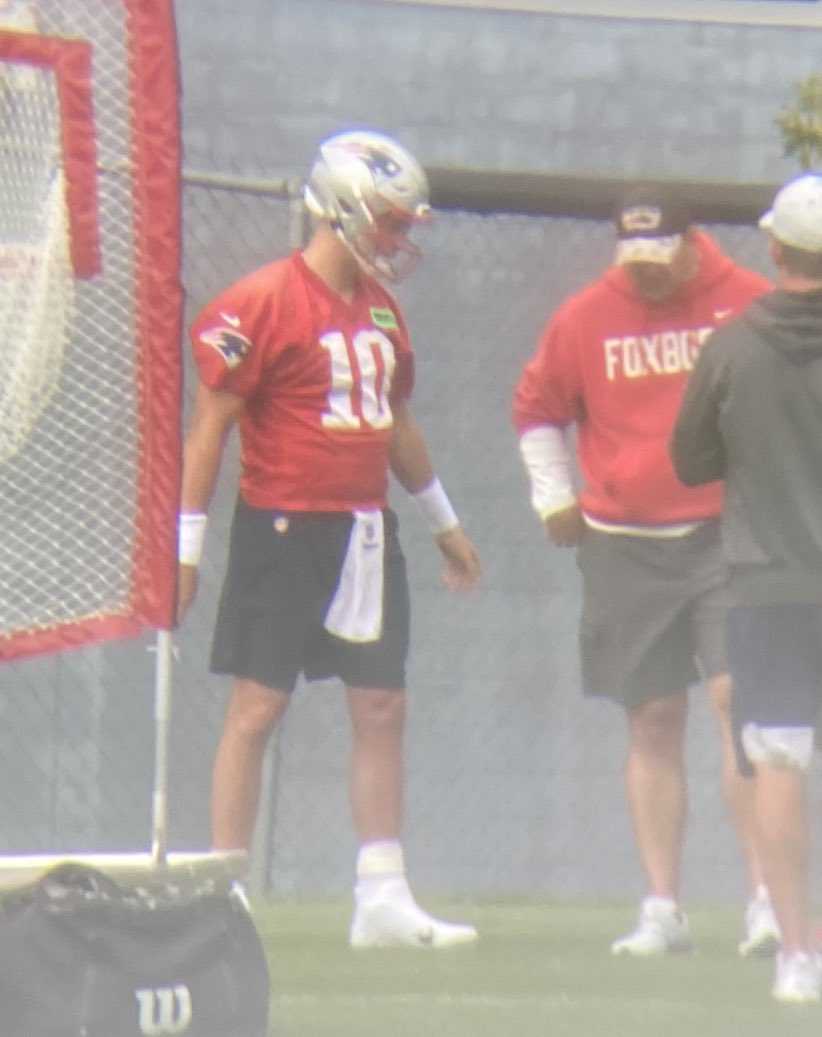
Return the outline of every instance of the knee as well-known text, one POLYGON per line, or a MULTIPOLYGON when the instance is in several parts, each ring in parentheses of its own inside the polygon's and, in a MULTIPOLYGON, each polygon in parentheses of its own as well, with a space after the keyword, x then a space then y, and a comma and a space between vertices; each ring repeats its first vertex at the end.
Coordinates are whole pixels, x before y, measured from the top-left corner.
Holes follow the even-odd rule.
POLYGON ((229 734, 250 742, 267 740, 283 713, 288 700, 282 693, 274 692, 256 685, 250 686, 245 682, 235 686, 226 715, 225 731, 229 734))
POLYGON ((632 748, 646 754, 668 756, 680 753, 683 747, 687 709, 685 696, 672 696, 648 701, 631 711, 629 720, 632 748))
POLYGON ((352 692, 352 717, 355 730, 360 733, 376 734, 401 733, 404 727, 405 713, 405 696, 400 692, 389 690, 352 692))

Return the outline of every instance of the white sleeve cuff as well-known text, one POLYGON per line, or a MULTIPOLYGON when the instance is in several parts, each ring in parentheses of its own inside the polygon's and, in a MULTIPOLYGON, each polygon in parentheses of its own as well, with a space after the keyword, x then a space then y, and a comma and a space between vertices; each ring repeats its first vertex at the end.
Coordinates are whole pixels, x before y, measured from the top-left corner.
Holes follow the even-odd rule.
POLYGON ((553 426, 539 426, 526 431, 520 439, 520 451, 531 482, 531 504, 541 519, 573 505, 576 499, 571 473, 571 460, 563 429, 553 426))

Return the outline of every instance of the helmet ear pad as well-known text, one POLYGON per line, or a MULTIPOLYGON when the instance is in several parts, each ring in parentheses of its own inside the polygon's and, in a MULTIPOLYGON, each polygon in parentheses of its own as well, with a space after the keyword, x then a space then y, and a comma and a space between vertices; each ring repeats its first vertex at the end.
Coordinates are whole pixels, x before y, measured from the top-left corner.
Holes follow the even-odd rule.
POLYGON ((427 177, 416 159, 392 139, 370 131, 355 131, 334 136, 322 144, 305 186, 305 203, 312 214, 329 222, 336 233, 366 271, 379 277, 395 281, 406 275, 420 257, 420 251, 408 241, 407 234, 413 223, 430 215, 427 177), (393 234, 386 235, 379 226, 379 217, 390 213, 398 223, 393 234))

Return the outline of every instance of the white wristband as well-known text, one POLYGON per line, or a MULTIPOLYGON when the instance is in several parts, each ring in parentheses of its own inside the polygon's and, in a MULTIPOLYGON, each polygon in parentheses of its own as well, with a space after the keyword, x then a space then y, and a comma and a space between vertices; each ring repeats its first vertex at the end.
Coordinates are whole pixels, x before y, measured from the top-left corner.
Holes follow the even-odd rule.
POLYGON ((456 528, 460 523, 447 495, 438 478, 435 477, 431 483, 422 490, 412 495, 427 523, 432 534, 438 535, 456 528))
POLYGON ((197 566, 201 559, 207 520, 207 515, 203 513, 180 513, 179 519, 178 560, 182 565, 197 566))

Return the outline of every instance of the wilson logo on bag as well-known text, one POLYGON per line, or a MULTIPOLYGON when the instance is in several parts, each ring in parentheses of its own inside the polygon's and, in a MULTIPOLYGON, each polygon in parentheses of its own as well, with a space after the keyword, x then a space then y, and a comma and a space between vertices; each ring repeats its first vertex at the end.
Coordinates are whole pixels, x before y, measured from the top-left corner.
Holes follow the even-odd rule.
POLYGON ((173 1035, 184 1034, 192 1021, 192 1002, 190 990, 186 985, 180 984, 173 987, 166 987, 139 989, 134 992, 139 1006, 138 1024, 141 1032, 146 1037, 162 1037, 162 1035, 173 1035))

